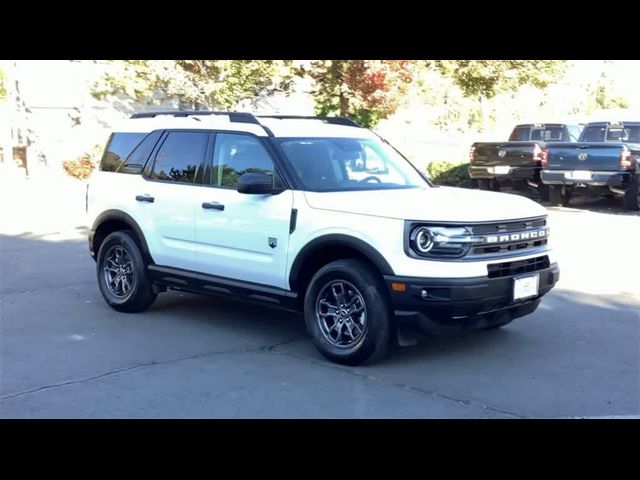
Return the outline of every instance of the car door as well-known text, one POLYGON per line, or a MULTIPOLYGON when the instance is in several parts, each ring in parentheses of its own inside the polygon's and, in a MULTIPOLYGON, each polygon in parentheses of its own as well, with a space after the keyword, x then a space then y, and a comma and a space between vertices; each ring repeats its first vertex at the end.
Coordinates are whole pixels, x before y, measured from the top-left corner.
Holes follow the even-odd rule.
POLYGON ((195 214, 196 236, 196 261, 200 272, 223 277, 283 288, 288 288, 285 281, 291 212, 293 203, 293 192, 289 189, 276 194, 244 194, 236 191, 238 180, 243 173, 258 172, 272 176, 277 181, 278 175, 271 156, 258 137, 240 133, 216 133, 211 157, 205 171, 204 186, 198 188, 199 196, 195 214))
POLYGON ((191 270, 195 270, 195 251, 194 246, 195 236, 194 221, 195 207, 198 196, 196 189, 201 183, 205 155, 211 134, 203 131, 183 131, 178 130, 166 132, 155 151, 144 174, 136 199, 140 205, 140 209, 146 209, 143 229, 150 252, 156 264, 191 270))

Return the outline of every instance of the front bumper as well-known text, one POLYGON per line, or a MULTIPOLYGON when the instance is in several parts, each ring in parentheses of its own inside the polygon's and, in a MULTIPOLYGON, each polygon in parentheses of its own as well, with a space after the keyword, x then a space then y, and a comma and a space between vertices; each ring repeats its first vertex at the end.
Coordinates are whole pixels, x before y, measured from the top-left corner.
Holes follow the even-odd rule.
POLYGON ((511 166, 508 173, 500 174, 494 173, 491 166, 469 166, 469 175, 471 179, 496 179, 500 182, 509 181, 520 181, 529 180, 536 183, 539 181, 541 168, 533 166, 511 166))
POLYGON ((594 187, 613 187, 624 188, 630 183, 631 173, 627 172, 617 172, 597 171, 591 172, 591 178, 583 179, 566 178, 572 171, 558 170, 542 170, 541 177, 543 183, 551 185, 563 185, 581 187, 581 186, 594 187))
POLYGON ((547 268, 535 271, 539 276, 538 296, 516 301, 513 300, 513 288, 515 275, 493 278, 485 277, 463 278, 431 278, 405 277, 385 275, 385 279, 397 319, 401 321, 416 323, 419 327, 434 323, 450 326, 480 326, 500 322, 506 315, 515 318, 525 315, 534 311, 543 296, 551 290, 559 279, 559 267, 555 262, 547 268), (406 284, 405 291, 397 291, 392 288, 392 283, 406 284))

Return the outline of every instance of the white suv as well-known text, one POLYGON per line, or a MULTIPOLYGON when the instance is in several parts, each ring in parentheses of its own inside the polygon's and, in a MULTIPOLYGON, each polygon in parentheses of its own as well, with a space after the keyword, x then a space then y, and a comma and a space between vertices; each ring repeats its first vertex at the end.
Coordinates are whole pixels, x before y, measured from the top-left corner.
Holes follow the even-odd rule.
POLYGON ((98 285, 108 305, 121 312, 140 312, 151 306, 158 293, 171 289, 206 294, 221 294, 304 312, 306 325, 320 353, 338 363, 355 364, 383 356, 399 325, 415 325, 426 328, 436 325, 488 328, 499 327, 533 311, 559 278, 559 270, 547 241, 546 210, 532 201, 515 195, 434 186, 389 144, 373 132, 343 118, 294 117, 286 116, 257 117, 246 113, 195 111, 137 113, 110 136, 99 170, 91 177, 86 200, 90 221, 89 248, 97 264, 98 285))

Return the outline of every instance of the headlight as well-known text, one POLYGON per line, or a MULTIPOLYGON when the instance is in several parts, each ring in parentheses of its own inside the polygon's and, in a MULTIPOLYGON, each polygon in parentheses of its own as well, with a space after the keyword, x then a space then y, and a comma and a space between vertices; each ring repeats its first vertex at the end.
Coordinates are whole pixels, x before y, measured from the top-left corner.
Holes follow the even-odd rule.
POLYGON ((471 248, 472 244, 478 240, 473 235, 467 228, 461 227, 436 227, 418 226, 411 231, 410 238, 410 248, 418 255, 428 257, 461 257, 467 254, 471 248))

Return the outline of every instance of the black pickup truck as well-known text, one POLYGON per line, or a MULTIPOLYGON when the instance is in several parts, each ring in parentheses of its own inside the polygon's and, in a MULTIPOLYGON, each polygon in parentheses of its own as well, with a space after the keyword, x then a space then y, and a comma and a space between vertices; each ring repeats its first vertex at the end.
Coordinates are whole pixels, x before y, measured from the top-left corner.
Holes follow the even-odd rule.
POLYGON ((600 195, 620 197, 626 210, 640 210, 640 121, 635 122, 595 122, 587 124, 578 141, 573 143, 547 143, 544 161, 545 165, 541 175, 543 183, 549 185, 550 202, 555 205, 568 205, 571 197, 575 195, 600 195))
POLYGON ((524 190, 530 186, 538 189, 542 200, 548 200, 548 188, 540 182, 540 173, 542 166, 544 148, 547 142, 554 141, 564 142, 577 141, 581 130, 580 126, 576 125, 556 123, 524 124, 516 125, 507 142, 476 142, 471 146, 469 176, 479 189, 499 191, 502 185, 509 185, 517 189, 524 190))

